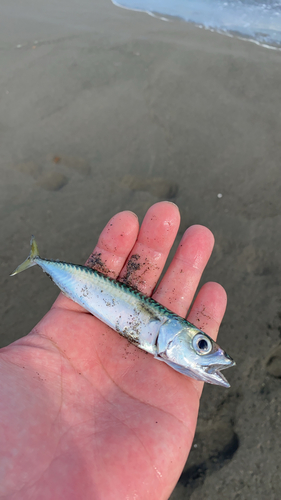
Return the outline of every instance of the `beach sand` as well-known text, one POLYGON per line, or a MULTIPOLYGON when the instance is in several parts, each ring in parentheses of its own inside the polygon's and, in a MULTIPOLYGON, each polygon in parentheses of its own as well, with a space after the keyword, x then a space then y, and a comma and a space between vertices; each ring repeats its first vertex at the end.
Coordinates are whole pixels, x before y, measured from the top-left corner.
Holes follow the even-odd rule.
POLYGON ((57 288, 36 268, 13 279, 8 274, 28 255, 30 234, 35 234, 42 256, 78 263, 85 262, 106 222, 117 211, 128 209, 136 212, 141 220, 149 206, 160 200, 169 199, 179 206, 182 216, 181 228, 176 243, 189 225, 196 223, 207 225, 216 237, 215 251, 202 279, 221 282, 228 294, 228 307, 220 332, 220 343, 238 364, 227 373, 232 389, 207 386, 204 390, 198 428, 190 458, 171 499, 276 500, 280 498, 281 428, 281 353, 268 362, 268 354, 280 344, 281 320, 280 280, 281 164, 281 104, 280 100, 281 52, 213 33, 179 21, 164 22, 146 15, 121 9, 104 0, 74 2, 63 0, 45 3, 41 0, 26 0, 24 8, 18 0, 7 0, 2 3, 0 40, 1 92, 0 106, 1 176, 0 194, 1 212, 1 346, 6 345, 29 332, 51 305, 57 294, 57 288))

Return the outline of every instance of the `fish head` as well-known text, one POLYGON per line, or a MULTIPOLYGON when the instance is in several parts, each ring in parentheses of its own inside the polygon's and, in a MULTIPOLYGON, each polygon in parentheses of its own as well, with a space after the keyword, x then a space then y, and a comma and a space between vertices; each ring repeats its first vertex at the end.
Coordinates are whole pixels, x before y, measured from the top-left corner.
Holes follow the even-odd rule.
POLYGON ((184 320, 179 322, 176 318, 167 321, 160 329, 157 341, 157 357, 169 365, 177 371, 198 380, 226 387, 231 387, 221 371, 222 370, 235 365, 234 360, 214 341, 204 332, 188 322, 184 320))

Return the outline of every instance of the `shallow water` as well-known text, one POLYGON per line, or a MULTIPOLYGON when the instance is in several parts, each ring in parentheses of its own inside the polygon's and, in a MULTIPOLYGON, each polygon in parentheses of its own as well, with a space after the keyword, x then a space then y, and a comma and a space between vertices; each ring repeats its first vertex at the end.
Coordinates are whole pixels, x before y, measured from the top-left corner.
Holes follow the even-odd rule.
POLYGON ((112 0, 114 4, 126 8, 165 15, 180 17, 186 21, 193 22, 206 28, 246 38, 266 46, 281 48, 281 0, 269 0, 265 1, 253 0, 237 0, 233 1, 215 0, 112 0))

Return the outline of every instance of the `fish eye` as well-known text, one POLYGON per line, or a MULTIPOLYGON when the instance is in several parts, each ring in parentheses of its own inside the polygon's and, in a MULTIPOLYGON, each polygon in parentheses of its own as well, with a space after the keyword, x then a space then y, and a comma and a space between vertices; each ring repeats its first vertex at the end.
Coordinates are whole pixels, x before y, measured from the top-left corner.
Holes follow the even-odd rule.
POLYGON ((193 340, 193 346, 196 352, 201 355, 205 355, 210 353, 212 349, 212 343, 210 339, 201 334, 199 334, 195 336, 193 340))

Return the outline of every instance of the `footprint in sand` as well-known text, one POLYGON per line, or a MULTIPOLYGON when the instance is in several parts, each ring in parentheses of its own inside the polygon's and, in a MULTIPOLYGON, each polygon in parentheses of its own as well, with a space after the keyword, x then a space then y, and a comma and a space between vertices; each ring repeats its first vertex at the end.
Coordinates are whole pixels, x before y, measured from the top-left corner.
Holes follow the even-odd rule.
MULTIPOLYGON (((234 427, 233 416, 241 394, 238 393, 229 395, 223 400, 213 414, 213 418, 208 417, 207 419, 199 418, 198 424, 191 451, 175 492, 178 491, 184 492, 184 497, 189 497, 195 489, 201 486, 204 482, 207 475, 214 473, 220 469, 231 460, 239 447, 239 439, 234 427)), ((178 498, 176 496, 171 498, 178 498)))
POLYGON ((66 176, 59 172, 48 172, 44 174, 37 180, 36 185, 46 190, 53 191, 57 191, 67 184, 68 180, 66 176))
POLYGON ((155 196, 159 198, 171 199, 175 197, 178 191, 178 186, 175 182, 159 177, 154 177, 144 178, 136 176, 131 175, 127 175, 123 177, 121 182, 123 186, 127 187, 133 191, 146 191, 155 196))
POLYGON ((31 176, 34 178, 38 178, 39 177, 41 173, 41 169, 40 167, 36 162, 32 161, 25 161, 27 162, 23 162, 13 165, 14 168, 20 172, 31 176))
POLYGON ((34 161, 29 161, 23 162, 13 165, 15 169, 24 174, 29 175, 36 181, 35 185, 43 189, 51 191, 57 191, 63 188, 68 183, 69 179, 63 172, 66 168, 75 171, 83 176, 88 176, 91 172, 91 167, 87 161, 80 158, 50 154, 44 160, 36 162, 34 161))
POLYGON ((77 172, 81 175, 86 176, 90 174, 91 168, 89 164, 84 160, 80 158, 66 156, 54 155, 47 155, 46 160, 47 163, 53 162, 51 163, 57 167, 55 171, 52 166, 52 170, 44 174, 37 180, 36 184, 40 187, 47 190, 54 191, 58 191, 68 183, 69 178, 58 170, 66 167, 73 170, 77 172))
POLYGON ((24 174, 31 176, 35 181, 35 185, 46 190, 53 191, 57 191, 67 184, 68 178, 63 173, 56 171, 54 167, 48 168, 41 162, 30 161, 26 161, 13 165, 16 170, 24 174))
POLYGON ((266 370, 268 374, 276 378, 281 378, 281 344, 278 344, 268 355, 265 362, 266 366, 266 370))
POLYGON ((223 418, 221 419, 217 416, 217 421, 203 420, 199 420, 197 430, 195 435, 192 449, 188 460, 179 481, 185 487, 190 486, 193 490, 200 482, 203 483, 206 474, 217 470, 223 466, 225 462, 233 457, 239 446, 239 440, 232 423, 230 419, 223 418))
POLYGON ((91 167, 89 163, 85 160, 81 158, 67 156, 61 155, 48 155, 46 159, 47 161, 51 161, 52 163, 57 165, 60 166, 67 167, 67 168, 75 171, 81 175, 86 176, 90 174, 91 172, 91 167))

